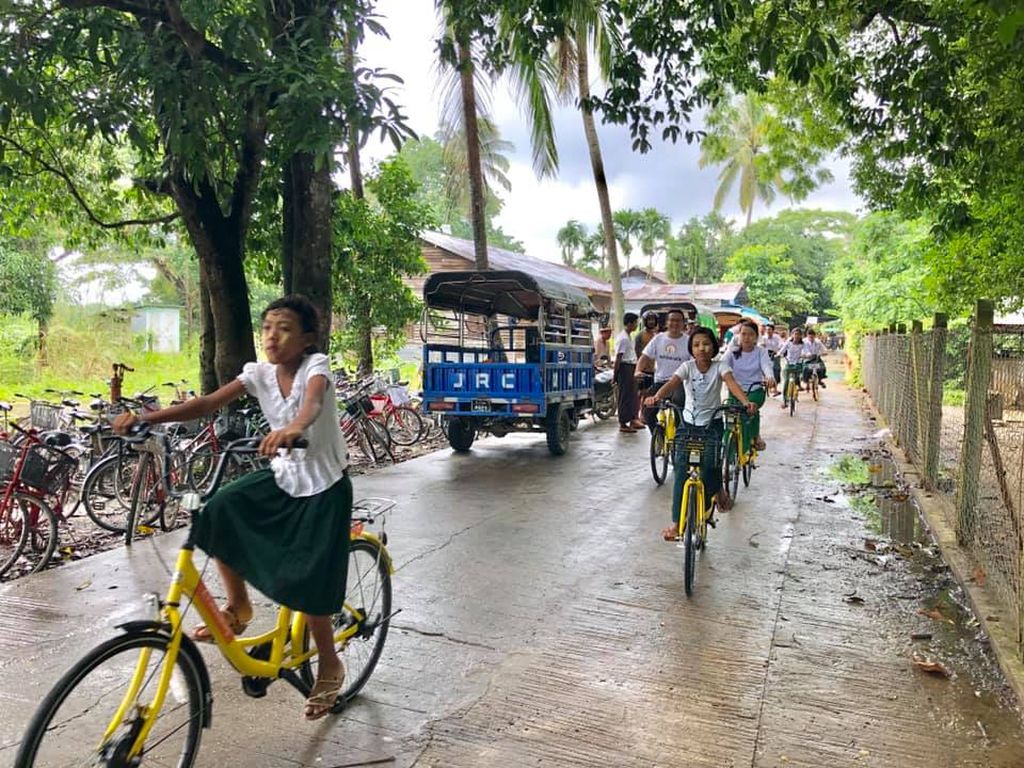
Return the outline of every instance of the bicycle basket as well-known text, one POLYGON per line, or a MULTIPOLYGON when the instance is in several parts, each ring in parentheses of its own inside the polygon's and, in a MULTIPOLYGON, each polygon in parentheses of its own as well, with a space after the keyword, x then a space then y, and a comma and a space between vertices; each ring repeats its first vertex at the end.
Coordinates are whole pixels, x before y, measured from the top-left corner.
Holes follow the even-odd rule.
POLYGON ((348 413, 354 417, 361 415, 369 415, 374 409, 373 402, 369 395, 364 395, 354 401, 347 403, 345 407, 348 413))
POLYGON ((7 441, 2 441, 0 444, 0 482, 7 482, 13 474, 16 465, 21 452, 20 448, 7 441))
POLYGON ((679 423, 673 442, 673 451, 676 456, 689 457, 692 463, 699 463, 706 449, 710 445, 716 450, 721 446, 721 437, 706 430, 686 423, 679 423))
POLYGON ((62 410, 62 406, 44 402, 31 402, 30 411, 30 421, 33 428, 40 430, 50 430, 58 427, 62 410))
POLYGON ((61 450, 40 444, 35 444, 30 447, 19 477, 21 483, 48 495, 59 494, 67 488, 78 464, 74 457, 61 450))
POLYGON ((223 412, 216 417, 214 429, 218 439, 227 442, 244 438, 248 435, 248 421, 246 417, 236 412, 232 411, 230 412, 223 412))

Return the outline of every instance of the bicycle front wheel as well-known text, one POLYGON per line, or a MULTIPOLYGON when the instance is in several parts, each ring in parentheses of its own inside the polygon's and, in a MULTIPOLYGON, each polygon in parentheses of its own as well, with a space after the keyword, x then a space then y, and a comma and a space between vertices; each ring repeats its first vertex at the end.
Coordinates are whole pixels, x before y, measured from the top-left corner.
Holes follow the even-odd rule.
POLYGON ((723 463, 723 484, 735 501, 738 492, 740 470, 739 463, 739 447, 735 431, 729 431, 725 436, 723 463))
MULTIPOLYGON (((386 639, 392 614, 392 587, 390 570, 382 547, 378 542, 363 538, 350 540, 345 602, 341 612, 330 617, 336 634, 356 626, 354 634, 345 641, 335 645, 346 670, 344 686, 333 711, 338 711, 364 687, 380 658, 386 639)), ((300 666, 300 676, 307 685, 313 686, 318 671, 317 656, 300 666)), ((308 627, 302 642, 303 653, 309 648, 310 634, 308 627)))
POLYGON ((686 494, 685 512, 686 520, 683 539, 684 557, 684 586, 687 597, 692 595, 695 576, 695 564, 698 544, 697 539, 697 513, 698 495, 695 488, 691 488, 686 494))
POLYGON ((116 533, 124 533, 125 512, 130 504, 131 487, 134 468, 138 460, 138 454, 133 453, 122 455, 111 455, 102 459, 89 470, 82 487, 81 500, 90 519, 101 528, 116 533))
POLYGON ((749 487, 750 482, 752 474, 753 464, 749 460, 748 463, 743 465, 742 470, 742 475, 743 479, 744 487, 749 487))
POLYGON ((28 726, 14 762, 15 768, 79 765, 137 765, 141 756, 129 757, 129 750, 149 717, 155 721, 143 747, 146 764, 186 768, 193 765, 197 754, 207 705, 197 664, 189 654, 178 653, 166 697, 157 709, 160 677, 167 660, 168 637, 151 632, 137 631, 118 636, 94 648, 63 676, 40 704, 28 726), (114 725, 109 738, 103 735, 114 725))
POLYGON ((663 485, 667 475, 669 449, 666 444, 664 427, 660 423, 655 425, 650 440, 650 464, 653 477, 657 485, 663 485))

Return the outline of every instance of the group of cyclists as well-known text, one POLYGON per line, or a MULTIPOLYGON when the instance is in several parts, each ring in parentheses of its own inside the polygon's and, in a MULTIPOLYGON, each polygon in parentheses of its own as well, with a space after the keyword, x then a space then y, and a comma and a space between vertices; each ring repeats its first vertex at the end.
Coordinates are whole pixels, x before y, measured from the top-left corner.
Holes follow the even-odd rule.
MULTIPOLYGON (((623 315, 625 330, 616 338, 614 363, 619 389, 620 432, 634 433, 645 427, 653 429, 659 404, 667 399, 677 408, 688 431, 702 434, 708 445, 721 446, 724 426, 717 410, 722 404, 722 386, 729 392, 726 403, 744 408, 743 433, 744 453, 767 448, 760 434, 759 411, 769 395, 783 397, 782 408, 788 407, 785 395, 790 376, 806 362, 816 362, 820 365, 802 369, 797 387, 809 386, 811 376, 818 377, 820 387, 825 387, 826 370, 822 359, 827 350, 814 329, 776 329, 773 323, 765 323, 763 330, 751 319, 743 319, 727 331, 721 340, 713 329, 698 325, 680 309, 672 309, 662 315, 650 310, 641 319, 634 312, 623 315), (631 335, 639 323, 641 329, 634 339, 631 335)), ((701 472, 707 495, 721 511, 730 509, 733 501, 722 481, 722 458, 720 450, 707 450, 701 472)), ((664 539, 676 539, 683 473, 677 471, 674 485, 673 514, 675 524, 663 530, 664 539)))

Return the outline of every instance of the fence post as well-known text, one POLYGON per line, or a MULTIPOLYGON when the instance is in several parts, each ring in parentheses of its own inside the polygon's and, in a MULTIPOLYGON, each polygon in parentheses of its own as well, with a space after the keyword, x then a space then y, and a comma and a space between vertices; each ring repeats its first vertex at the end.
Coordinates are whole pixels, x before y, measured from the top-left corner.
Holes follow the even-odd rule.
POLYGON ((941 442, 941 433, 945 356, 948 319, 945 313, 935 313, 933 323, 931 341, 931 363, 929 375, 930 384, 928 390, 929 397, 925 465, 925 487, 930 491, 937 489, 939 457, 941 442))
POLYGON ((973 543, 979 479, 986 413, 986 402, 991 373, 992 349, 992 329, 994 317, 994 303, 987 300, 979 300, 976 305, 975 315, 968 352, 964 421, 964 432, 961 455, 961 470, 958 480, 956 496, 957 524, 957 540, 962 545, 973 543))

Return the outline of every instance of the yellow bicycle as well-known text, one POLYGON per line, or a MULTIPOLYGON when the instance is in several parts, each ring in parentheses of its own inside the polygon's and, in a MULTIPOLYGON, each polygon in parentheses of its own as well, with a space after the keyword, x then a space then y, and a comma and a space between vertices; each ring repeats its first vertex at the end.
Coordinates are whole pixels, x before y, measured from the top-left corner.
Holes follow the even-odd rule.
POLYGON ((789 416, 794 416, 799 390, 799 382, 804 370, 804 366, 801 362, 796 364, 788 364, 785 369, 787 378, 784 390, 784 405, 789 407, 789 416))
POLYGON ((744 448, 746 441, 745 409, 740 409, 724 411, 725 426, 723 456, 723 485, 730 493, 734 501, 737 497, 740 477, 742 476, 744 486, 748 488, 758 453, 756 447, 751 443, 749 452, 744 448))
MULTIPOLYGON (((281 677, 307 697, 316 677, 317 654, 304 614, 280 607, 274 628, 253 637, 235 637, 193 562, 193 545, 187 541, 180 551, 169 589, 163 602, 152 596, 154 618, 120 624, 121 634, 97 646, 69 670, 42 701, 27 729, 13 764, 18 767, 82 764, 126 768, 147 764, 186 767, 195 763, 203 728, 211 725, 212 690, 203 657, 183 628, 183 615, 192 604, 210 631, 218 649, 241 676, 244 693, 261 698, 273 681, 281 677)), ((354 505, 345 603, 341 612, 332 617, 336 645, 346 667, 345 685, 331 711, 337 712, 365 685, 380 658, 392 615, 391 564, 382 523, 395 502, 384 499, 365 499, 354 505), (366 527, 380 522, 381 534, 370 533, 366 527)), ((194 514, 221 483, 229 456, 255 453, 259 438, 248 438, 229 444, 220 458, 206 497, 190 492, 182 495, 182 505, 194 514)))
POLYGON ((673 442, 676 434, 677 417, 675 408, 659 408, 657 415, 657 419, 651 433, 649 450, 652 475, 657 485, 662 485, 667 477, 669 463, 672 459, 673 442))

